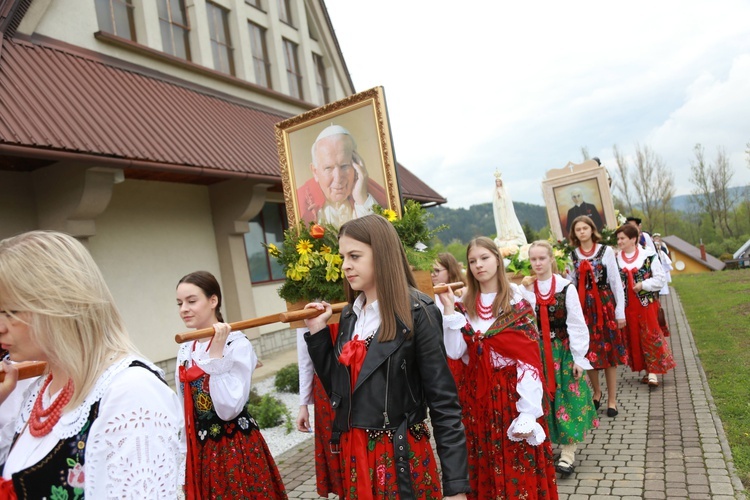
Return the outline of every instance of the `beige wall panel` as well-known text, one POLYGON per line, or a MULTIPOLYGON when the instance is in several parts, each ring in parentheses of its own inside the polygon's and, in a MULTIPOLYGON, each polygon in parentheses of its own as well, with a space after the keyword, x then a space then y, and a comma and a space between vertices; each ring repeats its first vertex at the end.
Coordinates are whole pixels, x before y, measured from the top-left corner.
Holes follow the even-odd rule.
POLYGON ((27 173, 0 171, 0 239, 38 228, 36 208, 31 176, 27 173))
POLYGON ((174 335, 186 329, 179 318, 175 298, 176 283, 183 275, 196 270, 206 270, 215 274, 220 281, 219 267, 209 204, 208 192, 205 187, 161 182, 127 180, 123 183, 115 185, 111 203, 107 209, 96 221, 97 234, 89 239, 89 248, 101 269, 137 346, 152 360, 158 361, 175 357, 178 347, 174 340, 174 335))

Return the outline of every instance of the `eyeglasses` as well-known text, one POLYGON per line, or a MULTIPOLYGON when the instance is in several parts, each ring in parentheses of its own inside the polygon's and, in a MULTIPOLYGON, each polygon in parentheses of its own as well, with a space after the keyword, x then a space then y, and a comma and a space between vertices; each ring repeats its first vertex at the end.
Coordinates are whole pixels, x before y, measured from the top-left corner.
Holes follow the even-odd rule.
POLYGON ((444 271, 448 270, 444 268, 433 268, 430 272, 431 275, 436 275, 443 271, 444 271))

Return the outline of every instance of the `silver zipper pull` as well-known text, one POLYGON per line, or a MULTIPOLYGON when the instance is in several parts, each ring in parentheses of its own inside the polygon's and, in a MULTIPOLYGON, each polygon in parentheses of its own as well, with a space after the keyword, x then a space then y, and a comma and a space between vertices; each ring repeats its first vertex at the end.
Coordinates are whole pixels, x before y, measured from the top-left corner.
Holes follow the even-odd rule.
POLYGON ((383 412, 384 418, 384 428, 388 426, 390 423, 389 419, 388 414, 387 412, 383 412))

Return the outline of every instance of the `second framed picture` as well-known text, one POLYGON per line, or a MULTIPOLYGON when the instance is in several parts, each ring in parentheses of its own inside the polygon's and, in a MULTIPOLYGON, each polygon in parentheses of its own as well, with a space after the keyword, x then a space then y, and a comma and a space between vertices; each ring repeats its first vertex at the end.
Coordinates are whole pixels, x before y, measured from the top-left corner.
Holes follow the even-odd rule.
POLYGON ((382 87, 376 87, 275 124, 285 201, 290 228, 301 222, 315 222, 339 227, 346 221, 371 213, 374 204, 401 214, 400 197, 386 106, 382 87))

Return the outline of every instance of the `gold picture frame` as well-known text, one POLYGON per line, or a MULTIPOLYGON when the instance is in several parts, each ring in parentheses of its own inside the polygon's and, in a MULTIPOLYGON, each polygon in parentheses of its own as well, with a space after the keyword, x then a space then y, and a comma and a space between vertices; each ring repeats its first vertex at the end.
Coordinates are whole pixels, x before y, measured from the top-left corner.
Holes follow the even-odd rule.
POLYGON ((599 230, 603 227, 615 228, 617 224, 614 206, 609 185, 609 179, 606 169, 598 164, 595 160, 587 160, 580 164, 569 163, 561 169, 550 169, 542 183, 542 189, 552 233, 558 241, 568 237, 569 231, 569 225, 576 216, 580 215, 590 216, 599 230))
POLYGON ((338 226, 350 218, 359 217, 369 204, 374 202, 401 215, 400 194, 383 87, 375 87, 277 123, 275 128, 285 203, 290 227, 295 227, 301 222, 323 222, 338 226), (312 149, 317 140, 329 133, 333 135, 349 135, 352 139, 353 151, 351 165, 336 167, 318 157, 321 164, 326 163, 329 172, 339 168, 336 180, 331 180, 333 175, 324 174, 324 165, 317 169, 313 164, 313 152, 322 156, 320 148, 312 149), (367 177, 367 203, 354 205, 353 189, 358 189, 359 170, 360 164, 357 159, 363 164, 367 177), (344 215, 334 214, 334 205, 338 206, 344 215), (341 182, 340 178, 354 179, 341 182), (341 126, 346 133, 340 133, 341 126))

